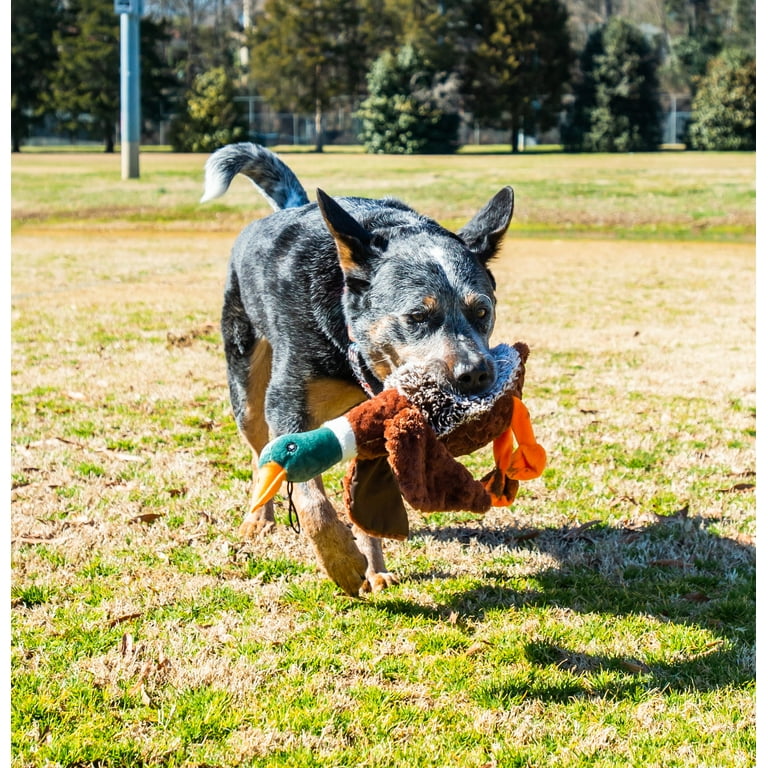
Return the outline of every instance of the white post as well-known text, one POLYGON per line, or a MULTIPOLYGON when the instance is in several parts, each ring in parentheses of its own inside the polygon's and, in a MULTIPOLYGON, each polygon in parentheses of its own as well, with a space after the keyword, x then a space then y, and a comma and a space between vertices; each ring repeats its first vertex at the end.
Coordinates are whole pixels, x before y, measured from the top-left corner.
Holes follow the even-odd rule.
POLYGON ((139 21, 142 10, 140 0, 115 0, 115 10, 120 16, 120 64, 121 86, 121 145, 122 179, 139 178, 139 156, 141 123, 140 100, 140 71, 139 46, 140 32, 139 21))

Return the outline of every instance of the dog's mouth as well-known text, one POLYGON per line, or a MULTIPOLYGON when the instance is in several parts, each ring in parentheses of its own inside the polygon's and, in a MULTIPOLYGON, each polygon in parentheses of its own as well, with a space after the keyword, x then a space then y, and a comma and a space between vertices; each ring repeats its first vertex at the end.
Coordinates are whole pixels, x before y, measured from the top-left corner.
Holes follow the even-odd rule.
POLYGON ((505 344, 500 344, 489 351, 492 362, 491 383, 484 391, 468 394, 456 387, 449 364, 442 360, 413 361, 400 367, 389 376, 384 384, 385 389, 395 388, 426 414, 430 423, 438 435, 446 433, 466 417, 488 408, 508 390, 522 387, 523 361, 518 350, 505 344))
POLYGON ((460 397, 480 397, 493 390, 497 383, 498 376, 497 367, 492 357, 488 356, 480 366, 472 367, 465 365, 452 365, 442 359, 414 360, 399 366, 391 375, 396 378, 400 372, 408 370, 416 372, 431 382, 433 386, 449 395, 460 397))
MULTIPOLYGON (((436 387, 444 392, 451 393, 455 392, 455 383, 448 364, 444 360, 438 359, 426 360, 421 365, 417 362, 406 364, 400 367, 399 371, 410 370, 417 371, 427 379, 433 382, 436 387)), ((398 372, 393 372, 396 376, 398 372)))
POLYGON ((422 350, 409 350, 409 354, 403 360, 402 349, 399 354, 385 347, 377 350, 377 356, 369 361, 357 345, 353 344, 350 348, 350 360, 356 377, 368 393, 372 380, 359 363, 364 360, 367 368, 378 380, 372 388, 379 391, 380 382, 385 382, 391 377, 397 377, 401 371, 417 371, 445 393, 457 396, 482 396, 493 389, 497 385, 498 369, 494 356, 494 350, 465 357, 431 357, 422 350))

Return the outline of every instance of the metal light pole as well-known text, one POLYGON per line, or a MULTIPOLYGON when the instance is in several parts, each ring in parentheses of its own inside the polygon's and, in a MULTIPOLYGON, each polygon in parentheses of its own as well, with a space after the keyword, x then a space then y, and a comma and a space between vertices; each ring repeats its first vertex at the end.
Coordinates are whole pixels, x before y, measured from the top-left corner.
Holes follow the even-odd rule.
POLYGON ((120 63, 121 85, 121 143, 122 179, 139 178, 139 155, 141 122, 140 103, 139 22, 142 11, 142 0, 115 0, 115 12, 120 15, 120 63))

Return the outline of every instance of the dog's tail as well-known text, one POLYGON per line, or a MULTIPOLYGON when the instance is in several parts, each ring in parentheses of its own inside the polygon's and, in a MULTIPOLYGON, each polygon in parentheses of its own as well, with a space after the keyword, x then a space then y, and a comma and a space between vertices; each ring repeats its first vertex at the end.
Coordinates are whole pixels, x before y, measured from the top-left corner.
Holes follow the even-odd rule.
POLYGON ((204 192, 201 203, 217 198, 225 193, 235 175, 241 173, 250 179, 274 210, 297 207, 307 204, 309 200, 305 190, 292 171, 274 153, 262 146, 248 142, 229 144, 217 150, 208 158, 205 168, 205 183, 204 192))

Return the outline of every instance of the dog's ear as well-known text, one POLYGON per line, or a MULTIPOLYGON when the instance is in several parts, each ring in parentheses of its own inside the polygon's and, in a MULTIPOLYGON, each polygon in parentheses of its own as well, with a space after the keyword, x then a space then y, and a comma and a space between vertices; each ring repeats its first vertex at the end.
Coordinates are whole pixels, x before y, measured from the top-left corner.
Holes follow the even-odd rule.
POLYGON ((500 190, 458 233, 469 249, 476 253, 483 265, 496 254, 513 215, 514 203, 514 193, 512 187, 508 186, 500 190))
POLYGON ((372 235, 360 224, 331 197, 318 187, 317 192, 318 206, 327 227, 336 243, 340 265, 346 278, 364 280, 368 275, 371 262, 374 256, 371 246, 372 235))

